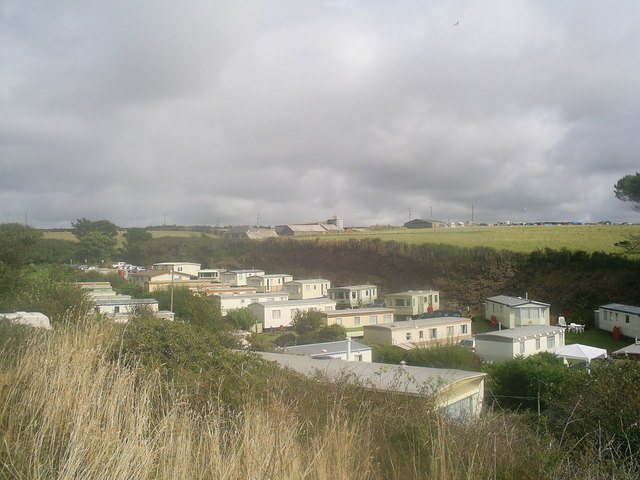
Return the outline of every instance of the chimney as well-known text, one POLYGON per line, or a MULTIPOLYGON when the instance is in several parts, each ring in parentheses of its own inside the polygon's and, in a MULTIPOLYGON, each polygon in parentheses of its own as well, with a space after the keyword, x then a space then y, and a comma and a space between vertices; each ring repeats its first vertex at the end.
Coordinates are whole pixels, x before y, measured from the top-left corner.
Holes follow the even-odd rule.
POLYGON ((352 339, 348 335, 347 339, 347 343, 346 358, 347 361, 351 360, 351 345, 352 339))

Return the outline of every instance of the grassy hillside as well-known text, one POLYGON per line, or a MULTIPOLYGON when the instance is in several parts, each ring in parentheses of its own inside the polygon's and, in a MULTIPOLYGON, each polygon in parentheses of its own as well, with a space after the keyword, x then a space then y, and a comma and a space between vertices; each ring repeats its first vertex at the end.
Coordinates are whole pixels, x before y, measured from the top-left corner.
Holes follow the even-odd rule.
POLYGON ((588 252, 602 251, 608 253, 621 252, 613 244, 632 235, 640 235, 640 225, 563 225, 561 226, 502 226, 449 228, 412 230, 402 229, 394 230, 366 231, 321 237, 322 240, 332 241, 353 238, 378 238, 384 241, 396 241, 412 245, 429 244, 442 244, 469 248, 478 246, 528 253, 541 248, 580 250, 588 252))
POLYGON ((59 326, 52 332, 21 331, 22 343, 0 346, 0 479, 69 480, 73 479, 148 480, 164 479, 293 480, 371 480, 492 478, 522 480, 637 479, 638 460, 633 454, 614 456, 608 438, 590 434, 590 440, 557 438, 535 426, 535 419, 521 414, 487 411, 480 418, 453 421, 433 410, 428 397, 376 393, 349 383, 321 384, 265 365, 258 378, 250 369, 236 368, 211 383, 200 363, 218 362, 217 355, 197 347, 197 341, 179 353, 165 347, 176 346, 175 336, 185 328, 169 322, 165 337, 131 337, 136 328, 125 330, 114 325, 91 322, 84 325, 59 326), (230 406, 228 395, 243 400, 237 407, 230 406), (154 361, 159 355, 173 366, 154 361), (204 400, 193 391, 208 394, 204 400))
MULTIPOLYGON (((358 239, 377 238, 384 241, 395 241, 411 245, 432 244, 442 244, 467 248, 479 246, 511 251, 528 253, 541 248, 579 250, 590 252, 620 253, 622 251, 613 244, 632 235, 640 235, 640 225, 567 225, 558 226, 461 227, 457 228, 409 230, 405 229, 385 230, 371 230, 318 237, 300 237, 301 240, 344 241, 354 238, 358 239)), ((202 235, 201 233, 190 231, 150 230, 154 238, 170 237, 185 238, 202 235)), ((71 232, 50 232, 44 231, 44 238, 77 241, 71 232)), ((204 234, 213 238, 210 234, 204 234)))

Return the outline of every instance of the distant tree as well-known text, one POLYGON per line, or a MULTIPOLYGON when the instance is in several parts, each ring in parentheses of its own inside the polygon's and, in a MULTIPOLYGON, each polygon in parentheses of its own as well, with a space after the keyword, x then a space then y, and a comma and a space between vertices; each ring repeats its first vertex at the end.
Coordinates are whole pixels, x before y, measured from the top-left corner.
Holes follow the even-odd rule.
POLYGON ((142 228, 130 228, 123 234, 127 247, 142 243, 152 239, 153 237, 151 233, 146 230, 142 228))
POLYGON ((308 310, 306 311, 298 311, 295 315, 292 324, 295 331, 300 335, 319 330, 324 324, 323 316, 321 312, 314 310, 308 310))
POLYGON ((110 221, 105 220, 92 221, 82 217, 72 224, 73 228, 72 232, 80 242, 79 248, 82 259, 93 262, 110 259, 113 255, 115 250, 118 227, 110 221))
POLYGON ((239 308, 228 310, 226 318, 228 322, 238 329, 250 331, 253 331, 256 322, 256 318, 253 312, 247 307, 242 307, 244 308, 239 308))
POLYGON ((38 241, 31 250, 29 257, 30 261, 37 264, 68 264, 79 259, 78 249, 80 244, 67 240, 57 239, 49 239, 45 238, 38 241))
POLYGON ((0 224, 0 298, 5 297, 10 297, 18 288, 22 279, 23 267, 28 260, 31 250, 41 238, 42 233, 28 226, 16 223, 0 224))
MULTIPOLYGON (((614 191, 616 198, 626 202, 632 202, 634 210, 640 212, 640 173, 637 172, 635 175, 627 175, 620 179, 614 187, 614 191)), ((627 239, 614 244, 621 248, 627 253, 640 253, 640 235, 630 235, 627 239)))
POLYGON ((88 297, 85 291, 69 282, 56 280, 49 278, 36 277, 32 279, 28 283, 15 298, 13 308, 19 310, 41 312, 48 316, 53 323, 60 322, 74 322, 84 320, 93 308, 93 303, 88 297))
POLYGON ((640 212, 640 173, 637 172, 635 175, 626 175, 618 181, 614 187, 615 197, 626 202, 630 202, 634 204, 633 207, 635 210, 640 212))
POLYGON ((85 236, 91 233, 97 232, 113 239, 114 243, 118 233, 118 226, 107 220, 92 221, 82 217, 72 224, 73 229, 72 233, 80 240, 85 236))
POLYGON ((484 368, 487 373, 487 386, 493 401, 503 407, 510 408, 516 410, 523 408, 535 410, 540 400, 541 407, 545 409, 544 399, 550 397, 554 391, 561 387, 562 383, 566 381, 571 373, 566 367, 561 359, 552 353, 544 352, 539 354, 530 356, 525 358, 519 357, 515 359, 494 363, 484 368))
POLYGON ((82 259, 91 262, 97 262, 110 259, 112 258, 115 252, 115 240, 104 234, 97 232, 90 232, 80 238, 79 247, 79 252, 82 259))
POLYGON ((27 259, 30 249, 43 237, 41 232, 31 227, 17 223, 0 224, 0 261, 9 266, 15 268, 21 268, 27 259))
POLYGON ((331 324, 333 325, 323 326, 317 331, 318 341, 323 342, 328 342, 341 340, 345 340, 347 336, 344 327, 336 324, 331 324))

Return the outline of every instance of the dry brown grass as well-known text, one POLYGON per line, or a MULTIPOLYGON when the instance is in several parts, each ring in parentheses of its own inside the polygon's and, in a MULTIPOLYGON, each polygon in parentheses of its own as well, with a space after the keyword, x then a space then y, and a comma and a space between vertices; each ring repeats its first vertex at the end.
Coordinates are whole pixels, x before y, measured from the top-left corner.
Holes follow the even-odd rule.
POLYGON ((108 353, 117 337, 109 326, 70 327, 29 344, 15 366, 4 369, 1 375, 1 478, 26 479, 179 479, 202 478, 237 479, 370 478, 369 456, 361 457, 362 439, 357 429, 339 417, 330 418, 321 433, 305 434, 302 424, 276 405, 267 406, 249 405, 245 411, 233 414, 219 410, 214 402, 205 411, 196 412, 171 388, 161 384, 157 376, 136 368, 128 368, 108 360, 108 353))
POLYGON ((119 332, 112 324, 66 326, 55 331, 33 336, 22 349, 0 355, 0 479, 111 479, 214 479, 235 480, 290 479, 337 480, 420 479, 454 480, 463 479, 578 479, 633 478, 637 471, 637 458, 621 466, 603 461, 601 456, 563 450, 555 441, 535 430, 523 415, 486 412, 474 421, 452 421, 416 404, 417 399, 383 394, 370 395, 346 385, 306 387, 304 383, 274 383, 273 393, 260 400, 247 394, 246 408, 233 411, 221 407, 222 403, 214 400, 203 408, 197 408, 157 373, 146 368, 113 360, 113 352, 118 350, 119 332), (288 386, 295 395, 283 394, 288 386))

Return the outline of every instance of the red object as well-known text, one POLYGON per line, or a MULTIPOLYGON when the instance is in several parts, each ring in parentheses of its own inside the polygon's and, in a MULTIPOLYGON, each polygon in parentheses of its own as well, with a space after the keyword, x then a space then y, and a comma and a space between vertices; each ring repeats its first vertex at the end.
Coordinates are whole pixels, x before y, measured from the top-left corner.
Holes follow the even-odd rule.
POLYGON ((492 315, 491 318, 491 322, 492 328, 497 328, 497 317, 494 315, 492 315))
POLYGON ((615 326, 614 328, 613 326, 613 338, 618 341, 622 339, 621 338, 620 327, 615 326))
POLYGON ((427 310, 428 313, 432 313, 433 311, 433 306, 430 304, 429 303, 427 310))

